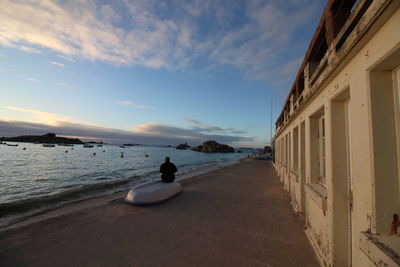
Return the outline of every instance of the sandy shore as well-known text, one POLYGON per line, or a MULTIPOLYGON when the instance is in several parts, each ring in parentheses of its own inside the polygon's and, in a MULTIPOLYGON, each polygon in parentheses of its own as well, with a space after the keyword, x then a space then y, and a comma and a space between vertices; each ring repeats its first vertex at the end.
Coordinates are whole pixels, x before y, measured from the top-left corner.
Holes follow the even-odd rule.
POLYGON ((0 231, 0 261, 2 266, 319 266, 302 229, 301 223, 291 209, 288 198, 276 177, 270 162, 264 161, 248 161, 182 181, 184 192, 161 205, 142 208, 129 205, 122 201, 123 194, 117 194, 85 201, 34 217, 29 220, 0 231))

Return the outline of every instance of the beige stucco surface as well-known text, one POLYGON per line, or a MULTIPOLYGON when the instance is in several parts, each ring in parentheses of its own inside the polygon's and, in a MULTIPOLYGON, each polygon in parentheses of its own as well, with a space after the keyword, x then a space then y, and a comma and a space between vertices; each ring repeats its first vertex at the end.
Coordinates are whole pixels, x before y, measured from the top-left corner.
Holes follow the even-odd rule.
MULTIPOLYGON (((305 121, 306 161, 305 180, 307 184, 312 184, 311 177, 311 162, 315 159, 311 158, 310 117, 317 111, 323 108, 326 121, 326 175, 327 181, 325 190, 326 198, 326 207, 322 207, 324 196, 315 197, 309 189, 305 199, 301 199, 300 189, 301 183, 293 183, 295 192, 296 202, 306 201, 306 212, 304 216, 308 227, 307 232, 310 240, 318 254, 321 265, 334 265, 334 248, 333 213, 333 196, 337 193, 333 190, 335 182, 332 178, 333 170, 332 161, 332 137, 337 134, 337 129, 333 128, 331 123, 332 113, 332 102, 338 95, 347 90, 349 94, 348 110, 349 140, 349 160, 351 183, 351 188, 353 195, 353 207, 351 213, 351 252, 353 266, 375 266, 360 249, 360 232, 370 230, 374 233, 389 234, 392 214, 400 210, 392 209, 384 214, 384 222, 387 222, 387 231, 377 226, 377 211, 386 208, 377 206, 375 191, 376 179, 387 179, 387 177, 376 177, 374 171, 374 152, 372 130, 374 126, 371 119, 370 72, 384 60, 400 49, 400 11, 397 5, 395 10, 386 11, 389 15, 385 18, 381 17, 341 64, 307 104, 275 137, 278 144, 301 123, 305 121)), ((285 183, 285 188, 288 189, 289 178, 289 166, 278 156, 276 166, 277 172, 285 183)), ((391 203, 396 200, 389 193, 386 197, 383 193, 380 198, 388 197, 388 199, 380 199, 380 203, 391 203)), ((390 241, 400 244, 400 239, 390 241)), ((393 135, 397 134, 393 130, 393 135)), ((344 222, 343 227, 347 227, 344 222)), ((380 140, 384 142, 389 140, 380 140)))

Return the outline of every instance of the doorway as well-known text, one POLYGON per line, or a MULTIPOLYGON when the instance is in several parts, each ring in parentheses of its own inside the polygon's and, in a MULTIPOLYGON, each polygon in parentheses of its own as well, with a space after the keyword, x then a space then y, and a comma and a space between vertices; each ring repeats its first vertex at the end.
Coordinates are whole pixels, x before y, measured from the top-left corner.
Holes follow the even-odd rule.
POLYGON ((353 203, 352 192, 351 167, 350 160, 351 158, 349 138, 350 134, 349 109, 349 105, 350 99, 349 90, 348 88, 331 102, 331 118, 332 158, 332 183, 333 229, 334 251, 334 266, 351 266, 352 260, 352 207, 353 203))

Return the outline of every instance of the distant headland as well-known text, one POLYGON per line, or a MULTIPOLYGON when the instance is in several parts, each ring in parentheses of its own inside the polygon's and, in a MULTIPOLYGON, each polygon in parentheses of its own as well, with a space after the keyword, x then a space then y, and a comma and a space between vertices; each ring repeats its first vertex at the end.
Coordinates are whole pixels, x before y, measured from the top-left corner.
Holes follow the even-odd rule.
POLYGON ((0 140, 3 141, 20 142, 41 143, 62 144, 85 144, 80 139, 76 138, 72 139, 73 138, 59 137, 55 135, 57 134, 51 133, 46 133, 48 134, 40 135, 26 135, 14 137, 1 137, 0 140))

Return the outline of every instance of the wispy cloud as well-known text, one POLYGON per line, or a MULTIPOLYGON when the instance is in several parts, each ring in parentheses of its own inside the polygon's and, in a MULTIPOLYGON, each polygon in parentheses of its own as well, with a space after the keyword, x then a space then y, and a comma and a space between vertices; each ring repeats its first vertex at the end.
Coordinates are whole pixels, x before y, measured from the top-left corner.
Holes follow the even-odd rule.
POLYGON ((36 110, 28 109, 19 107, 9 106, 5 106, 6 109, 20 112, 25 113, 26 117, 26 121, 36 123, 42 123, 54 126, 60 125, 66 122, 82 123, 89 124, 76 119, 75 119, 69 116, 53 113, 36 110))
POLYGON ((61 67, 66 67, 66 65, 62 63, 53 61, 50 61, 49 63, 56 66, 61 67))
POLYGON ((156 107, 152 106, 146 106, 141 104, 137 104, 131 101, 123 101, 121 102, 120 103, 120 104, 125 106, 129 106, 140 109, 156 109, 156 107))
POLYGON ((35 82, 39 82, 39 80, 35 78, 28 78, 29 81, 35 82))
POLYGON ((62 87, 68 89, 77 89, 78 87, 74 85, 68 83, 62 82, 58 82, 50 81, 49 83, 53 85, 58 87, 62 87))
POLYGON ((58 2, 33 0, 25 1, 1 0, 0 5, 0 44, 17 48, 27 52, 36 53, 48 49, 55 51, 63 58, 109 62, 116 65, 138 65, 154 68, 176 69, 187 70, 194 66, 207 70, 217 70, 222 66, 229 66, 239 70, 252 79, 266 79, 281 63, 278 58, 286 53, 289 46, 293 49, 296 45, 293 35, 298 31, 318 13, 322 4, 314 0, 293 1, 288 5, 278 0, 268 1, 251 0, 247 1, 234 0, 222 1, 211 0, 197 1, 186 1, 172 0, 167 3, 161 3, 157 0, 139 1, 112 1, 108 2, 91 0, 85 1, 75 0, 58 2))
POLYGON ((35 48, 23 45, 17 45, 16 47, 23 51, 30 53, 40 54, 41 53, 40 50, 35 48))
POLYGON ((186 122, 193 126, 191 128, 199 132, 219 133, 226 133, 241 134, 245 134, 248 132, 230 128, 222 128, 217 126, 209 125, 203 123, 197 120, 190 119, 186 118, 181 118, 181 120, 186 122))
POLYGON ((292 75, 292 77, 299 68, 302 62, 303 58, 301 57, 302 58, 297 58, 290 61, 282 65, 280 69, 280 73, 286 77, 292 75))
POLYGON ((132 127, 132 130, 137 133, 160 136, 179 139, 185 141, 198 144, 203 142, 207 140, 216 140, 219 142, 231 143, 247 141, 248 142, 254 141, 254 138, 222 134, 214 134, 210 133, 206 134, 197 128, 189 129, 184 128, 171 125, 152 122, 132 127))

